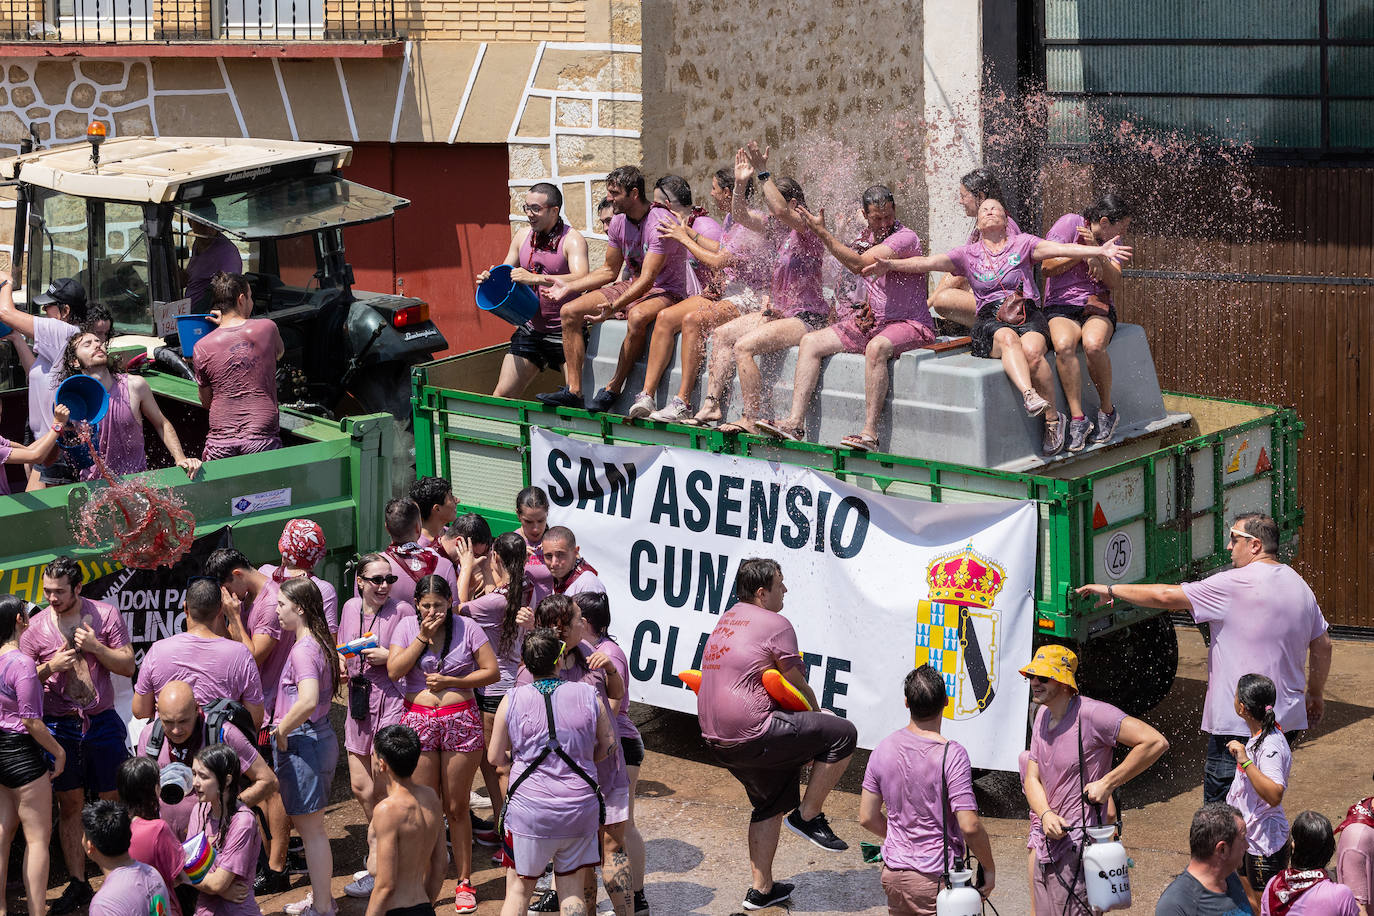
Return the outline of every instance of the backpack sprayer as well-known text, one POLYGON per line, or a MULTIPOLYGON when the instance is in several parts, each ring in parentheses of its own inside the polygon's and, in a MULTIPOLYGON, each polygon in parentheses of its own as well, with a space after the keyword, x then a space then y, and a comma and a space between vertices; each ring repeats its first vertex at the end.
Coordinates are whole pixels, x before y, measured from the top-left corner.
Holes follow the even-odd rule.
POLYGON ((942 861, 946 867, 941 879, 945 885, 937 894, 936 905, 937 916, 983 916, 985 903, 997 915, 997 910, 978 888, 984 884, 983 868, 971 855, 951 857, 949 847, 948 816, 950 808, 946 770, 948 744, 946 740, 941 761, 941 795, 942 861), (968 868, 971 863, 976 864, 976 868, 968 868))
POLYGON ((1129 909, 1132 904, 1129 869, 1133 864, 1118 838, 1124 824, 1120 803, 1116 802, 1117 820, 1113 823, 1104 823, 1102 805, 1091 801, 1086 790, 1085 773, 1085 756, 1082 739, 1080 717, 1076 724, 1080 781, 1080 818, 1082 826, 1069 828, 1083 833, 1077 848, 1078 859, 1073 882, 1066 884, 1056 875, 1068 894, 1064 907, 1064 916, 1068 914, 1070 904, 1076 902, 1090 914, 1094 908, 1103 912, 1117 909, 1129 909), (1087 902, 1073 892, 1079 876, 1084 878, 1087 895, 1087 902), (1088 826, 1086 812, 1089 803, 1094 808, 1096 824, 1088 826))

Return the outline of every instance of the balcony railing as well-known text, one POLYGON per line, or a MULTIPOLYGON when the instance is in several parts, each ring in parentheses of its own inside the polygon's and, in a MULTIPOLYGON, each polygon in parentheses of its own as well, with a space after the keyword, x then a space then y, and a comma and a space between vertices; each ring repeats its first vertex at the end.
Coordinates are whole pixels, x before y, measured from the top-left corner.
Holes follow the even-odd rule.
POLYGON ((369 41, 397 39, 396 0, 0 0, 0 42, 71 43, 128 43, 252 41, 369 41))

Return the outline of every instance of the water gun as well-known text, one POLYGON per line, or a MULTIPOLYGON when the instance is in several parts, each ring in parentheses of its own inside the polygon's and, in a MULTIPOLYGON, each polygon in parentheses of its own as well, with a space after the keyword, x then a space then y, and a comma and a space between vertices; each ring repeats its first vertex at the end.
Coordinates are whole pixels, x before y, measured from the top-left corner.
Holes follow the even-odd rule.
POLYGON ((199 884, 203 879, 213 868, 216 856, 214 849, 209 843, 203 832, 188 840, 183 844, 184 860, 184 871, 189 881, 193 884, 199 884))
POLYGON ((368 632, 355 639, 336 647, 337 651, 345 657, 352 657, 360 655, 362 651, 378 647, 378 643, 374 633, 368 632))

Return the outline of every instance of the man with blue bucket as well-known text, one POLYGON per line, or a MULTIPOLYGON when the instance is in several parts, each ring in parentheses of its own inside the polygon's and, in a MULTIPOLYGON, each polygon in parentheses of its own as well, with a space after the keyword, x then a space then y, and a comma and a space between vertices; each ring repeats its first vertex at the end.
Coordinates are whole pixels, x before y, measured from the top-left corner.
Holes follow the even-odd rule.
MULTIPOLYGON (((564 362, 563 332, 560 317, 561 306, 578 296, 570 291, 559 297, 551 296, 548 289, 554 281, 571 282, 588 274, 588 247, 584 237, 561 219, 562 195, 556 185, 541 182, 528 189, 523 208, 530 227, 515 234, 503 265, 510 267, 509 281, 525 286, 537 294, 537 308, 532 317, 518 325, 511 339, 493 396, 520 397, 537 374, 547 368, 558 369, 564 362)), ((494 272, 489 270, 477 276, 478 284, 487 284, 494 272)), ((508 306, 519 290, 512 290, 504 305, 508 306)), ((495 309, 504 319, 513 320, 511 316, 495 309)))

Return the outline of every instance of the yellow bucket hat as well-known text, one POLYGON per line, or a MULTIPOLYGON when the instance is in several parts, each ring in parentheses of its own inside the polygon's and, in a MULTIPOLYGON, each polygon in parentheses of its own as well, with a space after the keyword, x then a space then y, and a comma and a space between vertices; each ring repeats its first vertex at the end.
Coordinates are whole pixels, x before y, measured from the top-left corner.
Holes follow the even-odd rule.
POLYGON ((1072 689, 1078 691, 1075 675, 1078 663, 1078 659, 1075 653, 1066 647, 1052 644, 1041 647, 1036 653, 1031 663, 1019 670, 1022 676, 1037 675, 1051 679, 1072 689))

